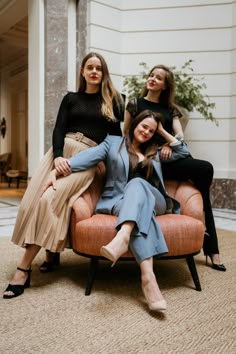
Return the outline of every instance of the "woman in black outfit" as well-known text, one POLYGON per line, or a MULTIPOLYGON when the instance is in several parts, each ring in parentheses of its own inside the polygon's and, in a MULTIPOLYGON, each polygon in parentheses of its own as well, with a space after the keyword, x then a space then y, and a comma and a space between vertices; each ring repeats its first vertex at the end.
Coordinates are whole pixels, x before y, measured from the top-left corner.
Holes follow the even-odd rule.
MULTIPOLYGON (((161 113, 164 118, 164 128, 170 133, 176 136, 178 135, 182 138, 184 138, 182 127, 180 121, 181 114, 174 103, 174 91, 175 87, 174 76, 170 69, 163 65, 157 65, 149 73, 147 81, 140 98, 130 100, 127 105, 126 109, 124 129, 124 134, 128 131, 132 117, 146 109, 161 113)), ((162 164, 163 175, 165 179, 174 179, 182 181, 191 180, 201 193, 203 200, 205 216, 205 222, 206 230, 204 238, 203 250, 207 260, 208 255, 211 260, 213 269, 223 271, 227 270, 221 262, 219 252, 217 236, 210 198, 210 188, 213 178, 213 167, 211 163, 203 160, 195 159, 191 156, 189 157, 175 161, 162 164)), ((168 160, 171 156, 171 149, 162 137, 158 135, 158 144, 162 145, 161 152, 161 160, 168 160)))

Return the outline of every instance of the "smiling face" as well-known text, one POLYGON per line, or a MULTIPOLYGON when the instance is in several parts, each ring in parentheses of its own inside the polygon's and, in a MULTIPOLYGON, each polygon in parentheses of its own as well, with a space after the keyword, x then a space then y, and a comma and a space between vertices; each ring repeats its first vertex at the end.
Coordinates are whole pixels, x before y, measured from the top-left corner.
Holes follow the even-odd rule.
POLYGON ((157 67, 156 69, 155 67, 148 77, 146 86, 148 91, 152 91, 159 92, 166 89, 166 72, 164 69, 160 68, 157 67))
POLYGON ((152 138, 157 129, 158 124, 157 123, 153 117, 147 117, 141 121, 136 127, 134 130, 133 140, 132 143, 136 145, 138 145, 142 144, 146 142, 152 138))
POLYGON ((86 82, 86 89, 87 91, 91 89, 94 90, 94 88, 99 88, 100 85, 102 81, 103 75, 103 71, 102 64, 99 58, 95 56, 89 58, 86 62, 84 66, 81 70, 81 73, 84 78, 86 82))

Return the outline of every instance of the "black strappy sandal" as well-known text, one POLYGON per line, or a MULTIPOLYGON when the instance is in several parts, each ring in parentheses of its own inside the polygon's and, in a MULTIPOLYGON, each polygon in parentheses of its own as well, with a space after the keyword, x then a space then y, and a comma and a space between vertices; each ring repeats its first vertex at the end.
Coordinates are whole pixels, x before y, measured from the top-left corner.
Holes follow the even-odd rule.
POLYGON ((58 252, 53 253, 47 250, 45 251, 48 252, 52 253, 52 260, 50 261, 44 261, 39 268, 39 269, 41 273, 45 273, 52 272, 56 266, 59 266, 60 262, 60 253, 58 252))
POLYGON ((19 270, 25 273, 28 273, 28 277, 27 278, 24 285, 10 284, 9 284, 4 293, 3 298, 6 299, 10 299, 21 295, 24 293, 24 289, 28 288, 30 287, 31 269, 26 270, 19 267, 17 267, 17 270, 19 270), (13 293, 9 295, 5 294, 5 292, 9 292, 8 291, 13 293))

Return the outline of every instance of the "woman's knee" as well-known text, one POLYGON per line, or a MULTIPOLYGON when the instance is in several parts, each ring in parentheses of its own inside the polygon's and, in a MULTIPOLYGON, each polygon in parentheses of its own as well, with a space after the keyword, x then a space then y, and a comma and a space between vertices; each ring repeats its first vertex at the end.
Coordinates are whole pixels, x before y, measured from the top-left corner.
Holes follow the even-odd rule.
POLYGON ((183 164, 183 174, 194 182, 195 185, 210 186, 212 182, 214 172, 212 164, 210 162, 203 160, 196 159, 192 159, 188 161, 187 162, 185 167, 183 164))
POLYGON ((206 161, 202 161, 201 165, 199 169, 199 177, 200 181, 204 181, 204 183, 208 184, 210 186, 212 182, 214 173, 214 169, 212 164, 210 162, 206 161))
POLYGON ((205 170, 208 177, 208 178, 212 180, 213 179, 214 171, 213 165, 209 162, 207 161, 205 161, 206 165, 205 166, 205 170))
POLYGON ((153 208, 155 204, 155 199, 149 188, 149 185, 147 181, 139 177, 138 177, 131 179, 126 186, 125 191, 125 197, 130 198, 137 203, 142 204, 147 202, 153 203, 153 208))
POLYGON ((42 195, 39 200, 39 204, 41 205, 45 205, 50 203, 53 199, 56 192, 57 191, 52 188, 54 187, 49 187, 42 195))
POLYGON ((141 187, 146 187, 148 182, 142 178, 140 177, 136 177, 132 179, 128 182, 127 187, 129 186, 137 188, 140 186, 141 187))
POLYGON ((137 177, 132 179, 131 179, 126 186, 126 192, 129 191, 132 195, 136 195, 136 194, 144 196, 150 195, 149 197, 151 197, 151 195, 149 187, 149 183, 145 180, 139 177, 137 177))

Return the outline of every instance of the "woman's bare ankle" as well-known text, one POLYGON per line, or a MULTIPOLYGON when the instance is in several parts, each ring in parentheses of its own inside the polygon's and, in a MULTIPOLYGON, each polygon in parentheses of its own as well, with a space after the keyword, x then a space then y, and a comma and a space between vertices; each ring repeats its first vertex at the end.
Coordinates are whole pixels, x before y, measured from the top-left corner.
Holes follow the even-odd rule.
POLYGON ((129 242, 130 236, 130 232, 126 229, 120 229, 116 235, 115 238, 118 239, 122 239, 127 245, 129 242))
POLYGON ((28 276, 28 273, 26 272, 21 271, 18 269, 16 269, 15 273, 10 283, 16 285, 23 285, 25 282, 28 276))
POLYGON ((211 254, 211 256, 213 263, 217 264, 221 264, 221 262, 222 264, 221 259, 219 254, 211 254))

